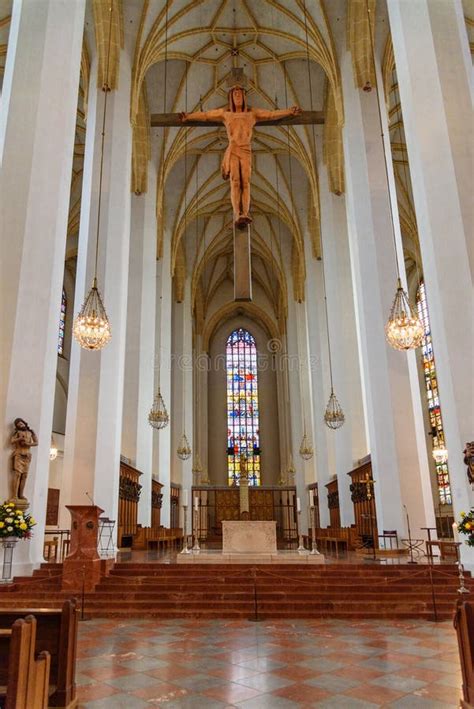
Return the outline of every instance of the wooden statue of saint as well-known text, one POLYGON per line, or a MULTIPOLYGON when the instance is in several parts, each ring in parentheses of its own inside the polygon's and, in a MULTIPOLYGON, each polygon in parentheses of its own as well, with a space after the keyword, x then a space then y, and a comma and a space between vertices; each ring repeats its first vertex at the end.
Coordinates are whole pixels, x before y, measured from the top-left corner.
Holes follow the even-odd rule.
POLYGON ((286 109, 272 111, 263 109, 248 107, 245 89, 241 84, 235 84, 228 90, 228 107, 202 112, 180 113, 182 123, 191 123, 195 121, 204 121, 221 122, 225 125, 229 142, 221 166, 222 175, 225 180, 230 179, 231 200, 234 214, 234 221, 237 228, 243 228, 252 222, 249 214, 250 204, 251 144, 254 126, 261 121, 284 118, 301 114, 301 109, 296 106, 286 109))
POLYGON ((28 474, 32 456, 30 448, 38 445, 38 439, 34 431, 30 429, 28 423, 21 418, 16 418, 14 422, 14 432, 10 440, 11 445, 13 449, 12 458, 12 470, 13 474, 12 487, 12 500, 25 500, 24 489, 28 474))

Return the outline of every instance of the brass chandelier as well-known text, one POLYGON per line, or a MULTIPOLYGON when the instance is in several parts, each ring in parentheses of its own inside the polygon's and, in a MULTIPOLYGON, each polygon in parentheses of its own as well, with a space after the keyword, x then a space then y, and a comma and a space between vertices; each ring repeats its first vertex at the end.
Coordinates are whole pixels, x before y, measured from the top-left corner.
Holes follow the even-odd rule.
POLYGON ((148 421, 153 428, 160 430, 166 427, 169 422, 169 415, 167 411, 166 406, 159 387, 156 393, 153 404, 148 416, 148 421))
POLYGON ((192 451, 187 437, 185 432, 183 432, 177 451, 178 458, 182 460, 188 460, 191 456, 192 451))
POLYGON ((104 304, 97 286, 97 278, 101 207, 104 151, 107 102, 109 90, 109 72, 112 26, 113 8, 111 3, 110 11, 109 30, 106 70, 105 82, 102 89, 105 93, 102 126, 101 148, 97 221, 95 262, 93 282, 79 313, 75 319, 73 327, 73 335, 82 348, 90 350, 101 350, 111 341, 111 328, 104 304))
POLYGON ((304 431, 303 437, 300 445, 299 452, 300 457, 304 460, 307 461, 312 459, 314 454, 314 450, 309 441, 307 437, 306 431, 304 431))

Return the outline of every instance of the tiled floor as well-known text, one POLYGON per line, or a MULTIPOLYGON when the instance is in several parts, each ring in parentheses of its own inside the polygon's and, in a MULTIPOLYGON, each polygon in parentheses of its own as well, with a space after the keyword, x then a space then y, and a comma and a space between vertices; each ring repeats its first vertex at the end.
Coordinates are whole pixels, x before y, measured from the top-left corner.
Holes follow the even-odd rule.
POLYGON ((457 707, 460 694, 461 679, 455 634, 450 621, 438 624, 414 621, 344 621, 340 620, 296 621, 203 621, 171 620, 167 622, 150 620, 136 621, 91 620, 81 623, 77 673, 80 708, 136 709, 161 706, 168 708, 211 709, 238 707, 249 709, 289 709, 293 707, 313 707, 347 709, 354 707, 372 708, 382 706, 396 709, 457 707))

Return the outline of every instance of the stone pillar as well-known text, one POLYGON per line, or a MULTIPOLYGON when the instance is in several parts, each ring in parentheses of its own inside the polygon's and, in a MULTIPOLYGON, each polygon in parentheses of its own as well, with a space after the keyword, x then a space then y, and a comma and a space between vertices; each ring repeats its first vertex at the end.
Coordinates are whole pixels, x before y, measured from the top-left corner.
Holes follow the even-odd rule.
MULTIPOLYGON (((474 268, 474 242, 472 236, 472 164, 473 160, 471 79, 472 69, 461 3, 438 0, 419 0, 415 3, 397 0, 388 4, 391 31, 393 42, 423 266, 429 309, 446 443, 449 453, 449 468, 454 511, 457 518, 474 503, 474 496, 468 483, 462 453, 465 443, 472 440, 474 428, 473 312, 472 279, 474 268)), ((474 550, 463 544, 462 559, 474 568, 474 550)))
MULTIPOLYGON (((79 505, 93 502, 103 508, 107 517, 117 521, 126 339, 127 301, 131 202, 131 149, 130 102, 131 64, 129 51, 122 51, 120 58, 118 88, 109 94, 107 106, 99 251, 98 284, 111 325, 112 340, 101 352, 86 351, 74 340, 71 353, 65 445, 63 499, 79 505)), ((74 313, 78 313, 91 285, 94 269, 100 162, 102 113, 105 93, 97 87, 97 55, 91 64, 91 90, 89 94, 81 214, 80 223, 74 313)))
MULTIPOLYGON (((155 391, 160 386, 162 394, 171 419, 176 415, 171 410, 171 337, 172 313, 172 283, 170 266, 171 250, 171 235, 165 230, 163 244, 163 254, 157 266, 157 310, 157 324, 155 354, 155 391)), ((163 485, 162 491, 163 497, 161 512, 161 524, 168 528, 170 523, 170 515, 171 445, 171 422, 167 427, 154 433, 154 444, 156 448, 154 455, 157 464, 154 468, 160 481, 163 485)))
MULTIPOLYGON (((299 348, 301 342, 297 332, 302 326, 301 320, 303 316, 304 304, 295 303, 294 299, 290 297, 288 306, 287 336, 288 350, 287 348, 289 390, 290 430, 291 446, 293 454, 293 463, 296 470, 295 480, 297 489, 297 494, 301 502, 301 513, 300 518, 301 530, 304 534, 308 528, 306 481, 306 467, 314 461, 304 461, 299 455, 299 449, 303 435, 302 404, 302 354, 299 348)), ((305 377, 307 390, 309 387, 308 378, 305 377)))
POLYGON ((134 466, 143 474, 140 480, 142 487, 138 509, 138 523, 144 526, 151 526, 151 497, 153 430, 148 421, 148 414, 150 409, 154 386, 154 365, 156 286, 156 176, 155 170, 149 170, 148 193, 137 196, 132 195, 132 215, 128 288, 127 325, 122 438, 122 454, 133 461, 134 466))
POLYGON ((325 486, 335 472, 334 461, 333 438, 324 423, 323 416, 329 393, 329 377, 326 326, 322 281, 322 263, 313 258, 308 237, 305 241, 306 265, 306 299, 309 347, 311 360, 311 392, 314 422, 313 430, 316 468, 316 479, 318 483, 320 519, 321 528, 329 525, 329 512, 327 504, 327 492, 325 486))
MULTIPOLYGON (((420 396, 419 386, 410 378, 409 367, 415 371, 415 352, 407 353, 394 351, 385 340, 384 327, 389 314, 396 288, 396 269, 384 158, 384 149, 381 142, 376 91, 368 93, 355 88, 350 54, 345 51, 341 63, 346 119, 343 136, 346 174, 349 239, 356 303, 369 439, 372 461, 379 530, 398 530, 399 537, 407 534, 404 504, 410 513, 412 533, 419 534, 419 528, 434 522, 433 503, 427 497, 429 473, 426 451, 421 433, 422 422, 415 418, 416 398, 420 396)), ((398 252, 402 279, 406 282, 396 200, 392 199, 398 252)), ((389 170, 393 184, 392 164, 389 159, 389 170)))
POLYGON ((64 263, 85 4, 83 0, 71 3, 66 0, 23 0, 13 4, 0 113, 0 179, 1 219, 0 224, 1 254, 0 300, 1 306, 0 408, 2 425, 1 465, 1 500, 9 496, 10 458, 9 436, 13 419, 19 416, 25 418, 38 435, 40 445, 34 449, 25 492, 37 522, 32 540, 19 546, 15 559, 15 573, 25 573, 42 561, 48 480, 50 438, 53 414, 57 357, 57 341, 64 263))
MULTIPOLYGON (((342 427, 334 431, 328 430, 334 446, 334 460, 338 483, 341 526, 349 526, 354 523, 354 510, 350 490, 350 479, 347 474, 368 451, 366 438, 364 413, 362 397, 361 376, 351 272, 345 201, 344 197, 330 194, 326 166, 320 165, 319 178, 321 213, 321 224, 328 311, 334 391, 344 411, 345 422, 342 427)), ((330 393, 330 380, 324 385, 325 399, 320 405, 322 418, 330 393)))
POLYGON ((207 476, 208 470, 208 378, 210 363, 208 354, 202 350, 202 336, 198 335, 195 339, 195 348, 196 358, 193 376, 194 385, 193 408, 193 453, 192 460, 198 453, 203 469, 203 474, 207 476))

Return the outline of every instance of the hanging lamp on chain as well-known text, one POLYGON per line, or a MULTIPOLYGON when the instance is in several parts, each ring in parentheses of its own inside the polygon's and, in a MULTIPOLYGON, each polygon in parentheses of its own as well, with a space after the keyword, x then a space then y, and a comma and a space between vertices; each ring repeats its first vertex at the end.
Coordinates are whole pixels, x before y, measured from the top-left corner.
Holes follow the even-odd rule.
POLYGON ((331 392, 327 406, 325 411, 324 418, 326 425, 330 428, 334 430, 340 428, 344 424, 345 420, 345 416, 337 398, 334 393, 332 386, 331 388, 331 392))
POLYGON ((103 349, 111 340, 111 327, 103 301, 97 286, 97 279, 99 244, 102 190, 105 132, 108 94, 110 90, 109 83, 110 52, 111 48, 113 6, 111 2, 110 12, 108 44, 105 81, 102 89, 105 93, 102 126, 98 203, 95 259, 94 276, 91 288, 86 297, 79 313, 74 320, 73 335, 82 348, 95 351, 103 349))
POLYGON ((185 431, 180 440, 179 447, 178 445, 177 452, 178 457, 182 460, 188 460, 191 456, 192 451, 187 437, 185 431))
MULTIPOLYGON (((160 383, 158 380, 158 385, 157 392, 154 399, 153 404, 148 416, 148 420, 151 426, 157 430, 161 430, 167 427, 169 423, 169 416, 160 388, 160 383)), ((167 82, 167 64, 168 58, 167 54, 168 44, 168 0, 166 0, 165 15, 165 60, 164 67, 165 75, 163 95, 163 112, 166 112, 167 82)), ((164 177, 164 135, 162 139, 161 162, 161 180, 163 183, 164 177)), ((160 377, 161 365, 161 358, 158 363, 158 377, 160 377)))
MULTIPOLYGON (((424 332, 422 324, 415 309, 410 306, 408 295, 402 285, 400 274, 400 269, 396 242, 394 218, 388 171, 388 160, 385 148, 379 84, 376 79, 376 93, 379 121, 384 159, 386 183, 389 202, 390 214, 397 273, 397 287, 394 299, 385 328, 386 339, 392 348, 402 351, 415 349, 421 346, 424 332)), ((366 5, 374 73, 376 77, 376 67, 373 34, 373 28, 368 0, 366 0, 366 5)))
POLYGON ((148 416, 148 421, 153 428, 160 430, 166 427, 169 422, 169 415, 167 411, 166 406, 159 387, 157 393, 155 396, 153 404, 148 416))
POLYGON ((432 452, 432 456, 436 464, 440 465, 446 463, 448 459, 448 451, 442 439, 439 439, 437 443, 433 447, 432 452))
POLYGON ((299 452, 300 457, 307 462, 313 458, 314 452, 313 448, 308 440, 306 432, 304 432, 302 440, 300 445, 299 452))

